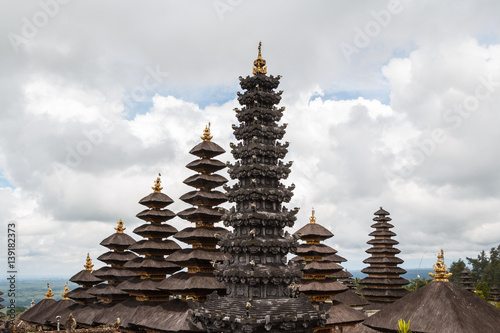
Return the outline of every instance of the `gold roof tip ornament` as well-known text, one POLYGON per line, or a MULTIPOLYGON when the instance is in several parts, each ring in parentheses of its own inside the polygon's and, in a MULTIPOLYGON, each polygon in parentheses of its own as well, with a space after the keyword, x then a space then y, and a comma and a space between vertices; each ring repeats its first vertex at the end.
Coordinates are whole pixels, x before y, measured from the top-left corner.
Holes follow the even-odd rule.
POLYGON ((161 193, 161 189, 162 191, 163 187, 161 187, 161 181, 160 176, 161 178, 161 173, 159 173, 157 178, 154 183, 156 184, 151 188, 154 190, 154 193, 161 193))
POLYGON ((205 142, 210 142, 213 137, 210 132, 210 122, 205 128, 203 132, 203 136, 200 138, 205 142))
POLYGON ((53 293, 51 288, 50 287, 49 283, 47 281, 47 286, 48 290, 46 294, 45 292, 46 299, 52 299, 54 295, 54 293, 53 293))
POLYGON ((89 255, 89 254, 88 252, 86 260, 86 264, 84 266, 85 270, 93 272, 93 266, 92 261, 89 255))
POLYGON ((123 227, 123 221, 120 219, 117 223, 118 226, 113 229, 115 229, 117 233, 123 233, 124 229, 125 231, 126 229, 127 228, 123 227))
POLYGON ((62 295, 61 295, 63 300, 68 300, 70 299, 66 296, 69 291, 70 291, 68 286, 68 282, 66 281, 65 287, 62 295))
POLYGON ((258 52, 258 56, 257 58, 254 62, 253 73, 254 75, 258 73, 267 74, 267 68, 266 61, 262 58, 261 51, 261 47, 262 43, 260 42, 259 41, 258 52))
POLYGON ((310 223, 314 224, 316 223, 315 210, 313 206, 312 210, 312 214, 310 218, 309 217, 310 223))
POLYGON ((447 267, 444 262, 444 252, 441 248, 441 252, 437 254, 437 263, 433 265, 433 266, 435 273, 429 273, 430 276, 434 278, 434 281, 439 281, 446 282, 450 281, 447 279, 452 276, 452 273, 448 273, 447 271, 447 267))

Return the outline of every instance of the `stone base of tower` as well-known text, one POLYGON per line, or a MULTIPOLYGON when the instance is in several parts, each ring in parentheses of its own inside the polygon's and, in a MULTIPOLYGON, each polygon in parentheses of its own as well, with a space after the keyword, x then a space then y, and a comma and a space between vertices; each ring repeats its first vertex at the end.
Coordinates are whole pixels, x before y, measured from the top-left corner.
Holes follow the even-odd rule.
POLYGON ((313 333, 316 327, 320 327, 324 325, 327 317, 323 309, 317 310, 311 303, 307 297, 302 294, 297 298, 261 299, 256 299, 249 301, 241 298, 219 297, 216 293, 212 293, 202 307, 198 303, 194 303, 193 316, 193 320, 201 323, 207 332, 220 332, 227 333, 232 332, 236 333, 241 332, 265 332, 276 333, 280 332, 297 333, 313 333))

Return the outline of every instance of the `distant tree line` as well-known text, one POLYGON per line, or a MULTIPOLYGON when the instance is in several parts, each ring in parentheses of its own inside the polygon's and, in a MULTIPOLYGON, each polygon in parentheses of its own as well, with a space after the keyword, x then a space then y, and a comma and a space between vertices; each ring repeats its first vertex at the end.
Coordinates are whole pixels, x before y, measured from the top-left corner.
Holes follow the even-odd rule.
MULTIPOLYGON (((492 247, 488 255, 483 249, 476 258, 472 258, 466 257, 468 264, 472 280, 477 289, 478 284, 485 283, 490 287, 494 285, 500 286, 500 244, 496 248, 492 247)), ((449 271, 454 274, 450 277, 450 281, 461 283, 462 272, 467 266, 465 262, 461 259, 458 259, 458 261, 451 263, 449 271)))

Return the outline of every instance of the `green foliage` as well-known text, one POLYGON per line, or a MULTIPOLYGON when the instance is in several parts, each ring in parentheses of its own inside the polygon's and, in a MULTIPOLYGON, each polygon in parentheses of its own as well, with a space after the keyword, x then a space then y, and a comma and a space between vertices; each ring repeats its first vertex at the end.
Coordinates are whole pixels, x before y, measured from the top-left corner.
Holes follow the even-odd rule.
POLYGON ((491 248, 488 255, 483 249, 476 259, 467 257, 467 261, 469 262, 472 267, 471 272, 471 276, 474 283, 485 282, 490 286, 495 285, 500 285, 500 245, 498 245, 497 248, 491 248))
POLYGON ((359 283, 360 279, 357 277, 356 276, 354 280, 355 288, 356 290, 360 290, 364 288, 366 286, 359 283))
POLYGON ((485 282, 479 282, 476 286, 476 291, 480 291, 481 292, 483 296, 482 298, 487 299, 490 297, 490 289, 487 283, 485 282))
POLYGON ((459 258, 457 262, 452 262, 451 266, 450 264, 449 272, 453 274, 449 279, 451 282, 460 283, 461 281, 462 271, 466 268, 466 264, 463 260, 459 258))
POLYGON ((407 323, 403 320, 401 318, 398 322, 398 333, 412 333, 409 328, 410 326, 410 321, 409 319, 407 323))
POLYGON ((406 289, 413 292, 417 290, 431 282, 432 282, 432 279, 422 278, 417 278, 415 279, 411 279, 411 280, 410 284, 405 286, 405 290, 406 289))
POLYGON ((485 297, 483 292, 480 290, 475 289, 474 291, 473 289, 474 294, 475 292, 477 296, 485 300, 486 300, 486 297, 485 297))

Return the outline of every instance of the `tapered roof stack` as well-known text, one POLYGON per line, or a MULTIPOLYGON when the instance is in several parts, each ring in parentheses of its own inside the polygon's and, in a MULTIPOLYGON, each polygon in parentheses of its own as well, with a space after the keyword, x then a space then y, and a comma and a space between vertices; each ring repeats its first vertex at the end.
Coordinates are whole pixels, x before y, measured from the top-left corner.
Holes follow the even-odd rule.
POLYGON ((299 261, 302 265, 302 270, 304 274, 300 283, 297 287, 299 292, 303 292, 307 296, 316 304, 323 302, 329 303, 328 316, 325 326, 321 328, 317 328, 316 332, 332 332, 337 328, 342 327, 353 326, 366 318, 361 312, 351 308, 348 304, 341 303, 334 298, 350 290, 348 287, 337 281, 336 274, 343 271, 343 267, 336 263, 325 258, 330 257, 337 261, 339 259, 335 257, 337 251, 322 242, 334 236, 332 233, 320 224, 316 223, 315 210, 313 209, 312 214, 309 220, 310 222, 295 232, 293 235, 306 242, 299 245, 296 252, 299 257, 292 260, 299 261))
POLYGON ((281 98, 281 92, 274 91, 279 85, 280 76, 267 76, 267 65, 262 57, 259 43, 258 58, 254 61, 253 76, 240 77, 240 87, 246 91, 242 94, 238 93, 238 100, 243 107, 235 110, 240 126, 233 125, 234 135, 241 142, 237 145, 231 144, 232 154, 237 161, 234 165, 228 164, 230 177, 238 181, 233 187, 225 187, 229 201, 236 204, 223 215, 224 225, 234 227, 233 232, 221 238, 220 244, 221 250, 231 255, 231 259, 215 265, 215 273, 218 279, 226 284, 227 297, 220 297, 214 293, 203 304, 195 303, 194 317, 204 325, 205 330, 218 332, 311 332, 326 319, 310 302, 304 295, 291 298, 289 285, 294 282, 298 284, 302 274, 298 266, 287 265, 286 254, 296 249, 297 241, 287 233, 283 233, 283 227, 293 227, 298 209, 290 211, 282 206, 282 202, 290 202, 294 185, 286 188, 279 180, 287 178, 292 163, 284 164, 281 160, 286 156, 288 143, 282 144, 278 141, 284 137, 286 125, 278 126, 277 122, 281 119, 284 108, 275 108, 281 98))
POLYGON ((193 227, 186 228, 173 235, 176 239, 188 244, 191 248, 178 250, 170 255, 167 260, 182 267, 187 269, 187 271, 178 272, 165 280, 159 285, 159 289, 165 289, 176 295, 181 295, 183 299, 189 297, 201 301, 205 301, 207 295, 216 290, 220 296, 225 294, 225 285, 216 279, 213 273, 213 262, 226 260, 230 258, 227 254, 216 249, 217 239, 215 235, 223 236, 229 232, 223 227, 215 227, 214 224, 221 221, 222 213, 217 206, 227 201, 226 195, 215 189, 227 182, 227 179, 215 173, 225 168, 225 164, 213 158, 225 152, 220 146, 211 141, 210 127, 206 126, 201 142, 189 152, 199 158, 188 164, 186 167, 198 173, 186 179, 184 183, 195 188, 195 190, 187 193, 179 198, 185 202, 194 206, 176 214, 180 217, 192 223, 193 227))
POLYGON ((94 274, 92 261, 89 254, 87 254, 86 261, 84 266, 84 270, 80 271, 69 279, 69 281, 79 284, 81 286, 67 293, 65 296, 83 305, 91 304, 97 301, 97 297, 89 293, 89 289, 96 285, 100 284, 103 280, 95 276, 94 274))
POLYGON ((470 270, 467 268, 465 268, 461 273, 461 277, 460 282, 461 286, 467 290, 473 292, 475 288, 472 279, 470 270))
POLYGON ((395 256, 401 251, 393 246, 400 243, 391 238, 397 235, 388 229, 395 227, 389 223, 391 219, 388 212, 381 207, 378 211, 374 213, 376 216, 373 220, 376 222, 371 227, 377 229, 368 235, 374 238, 366 243, 373 246, 365 251, 372 256, 362 261, 370 266, 361 271, 369 276, 359 281, 359 283, 367 286, 359 291, 371 304, 364 308, 366 310, 379 310, 384 306, 395 301, 409 293, 410 292, 402 287, 410 282, 399 276, 407 271, 397 266, 403 263, 402 259, 395 256))
POLYGON ((39 324, 37 319, 41 316, 45 316, 50 309, 52 309, 56 302, 53 298, 54 294, 48 282, 47 285, 47 293, 45 293, 45 298, 28 309, 21 314, 19 318, 21 320, 31 323, 39 324))
POLYGON ((161 281, 165 279, 167 274, 171 274, 179 270, 179 266, 167 261, 164 257, 180 249, 179 245, 173 241, 166 238, 176 233, 177 229, 165 222, 175 217, 174 213, 165 207, 173 203, 172 199, 162 192, 160 176, 158 176, 152 188, 153 192, 139 201, 139 203, 149 208, 137 214, 137 217, 147 222, 134 230, 134 233, 145 238, 127 248, 141 256, 133 259, 124 264, 123 267, 134 272, 137 276, 121 283, 118 287, 135 297, 140 301, 168 301, 170 298, 168 292, 157 289, 161 281))
POLYGON ((124 232, 126 228, 121 218, 117 223, 116 232, 103 240, 100 244, 110 250, 97 258, 99 260, 107 264, 109 266, 104 266, 94 272, 93 275, 103 280, 107 280, 107 284, 101 284, 90 289, 88 292, 107 303, 116 303, 130 297, 128 293, 118 288, 117 285, 126 280, 136 276, 133 272, 127 269, 123 268, 123 264, 138 257, 132 252, 127 250, 131 245, 135 244, 135 240, 124 232))
POLYGON ((488 300, 491 301, 495 302, 499 302, 500 300, 500 294, 499 289, 497 285, 493 285, 490 289, 490 296, 488 300))

